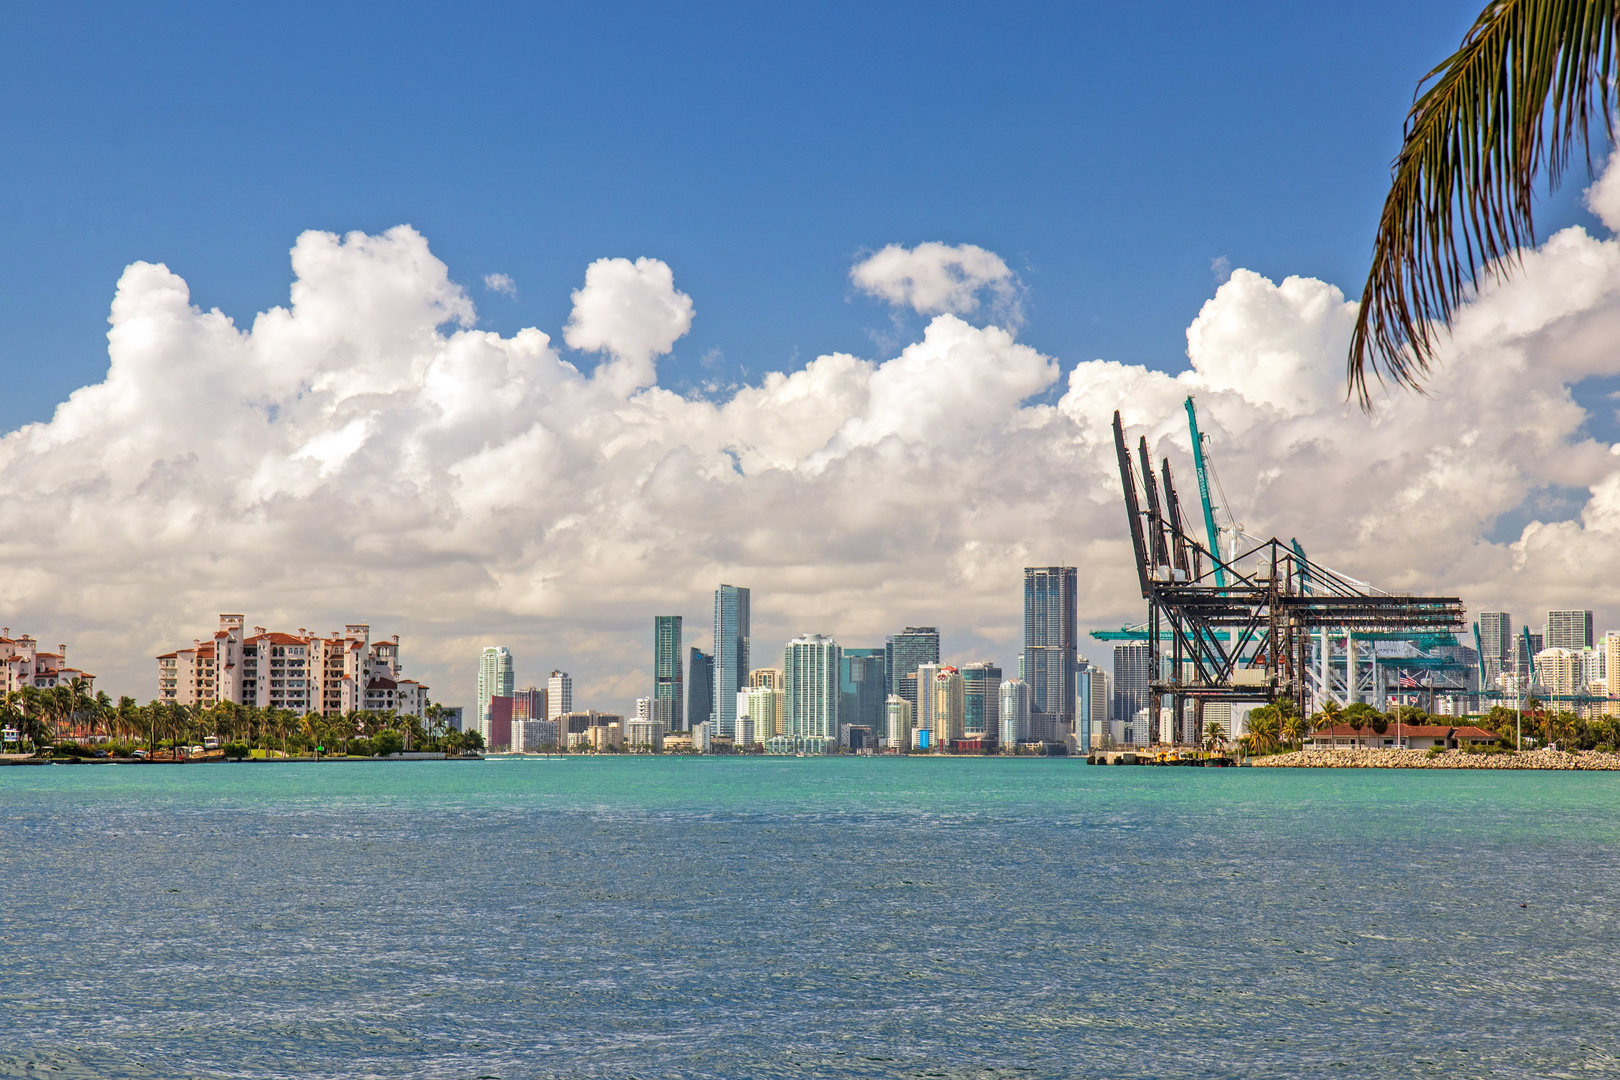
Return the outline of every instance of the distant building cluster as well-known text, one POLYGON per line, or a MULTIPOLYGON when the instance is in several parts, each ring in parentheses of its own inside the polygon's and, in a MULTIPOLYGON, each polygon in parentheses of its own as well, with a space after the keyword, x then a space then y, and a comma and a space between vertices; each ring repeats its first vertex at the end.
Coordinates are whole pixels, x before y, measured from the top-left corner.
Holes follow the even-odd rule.
POLYGON ((227 701, 250 706, 337 715, 355 711, 380 712, 392 710, 401 715, 425 717, 428 687, 403 676, 399 637, 371 641, 369 624, 357 623, 323 636, 301 629, 292 634, 254 626, 248 633, 243 614, 220 614, 218 628, 210 639, 193 639, 191 646, 158 656, 158 700, 167 703, 208 706, 227 701))
POLYGON ((78 680, 84 682, 86 694, 94 694, 94 675, 67 665, 67 644, 59 644, 56 653, 40 651, 35 639, 25 634, 14 638, 8 628, 0 628, 0 694, 30 689, 51 689, 59 685, 66 686, 78 680))
POLYGON ((1483 697, 1511 703, 1523 697, 1535 697, 1588 718, 1600 715, 1620 716, 1620 688, 1611 688, 1620 674, 1620 631, 1610 630, 1602 638, 1595 637, 1594 614, 1591 610, 1551 610, 1539 631, 1523 627, 1515 634, 1512 614, 1498 611, 1481 612, 1478 621, 1480 671, 1483 697))

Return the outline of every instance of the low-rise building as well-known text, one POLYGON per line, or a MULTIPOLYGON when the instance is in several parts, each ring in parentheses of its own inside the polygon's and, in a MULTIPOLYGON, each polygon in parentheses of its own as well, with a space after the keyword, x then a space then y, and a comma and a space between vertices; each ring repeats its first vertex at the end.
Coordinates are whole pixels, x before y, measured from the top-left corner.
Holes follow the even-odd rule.
POLYGON ((1385 732, 1379 733, 1368 727, 1354 729, 1346 724, 1327 725, 1316 730, 1306 742, 1306 748, 1315 750, 1369 748, 1424 750, 1433 748, 1450 749, 1493 745, 1500 739, 1496 734, 1474 726, 1432 725, 1397 725, 1392 723, 1385 732))

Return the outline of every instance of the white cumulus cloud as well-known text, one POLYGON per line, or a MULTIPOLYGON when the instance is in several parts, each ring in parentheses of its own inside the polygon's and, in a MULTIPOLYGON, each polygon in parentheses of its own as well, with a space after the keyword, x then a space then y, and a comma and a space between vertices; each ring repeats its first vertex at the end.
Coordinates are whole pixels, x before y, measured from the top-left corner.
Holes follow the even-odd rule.
POLYGON ((668 264, 656 259, 605 258, 596 260, 587 268, 584 287, 571 293, 573 309, 563 332, 566 344, 579 351, 608 353, 620 362, 619 379, 629 378, 628 387, 646 386, 653 381, 653 358, 669 352, 676 340, 689 331, 695 311, 690 297, 674 288, 673 273, 668 264))
POLYGON ((1176 466, 1193 498, 1183 399, 1195 395, 1232 512, 1255 534, 1297 537, 1314 558, 1394 590, 1458 593, 1471 605, 1536 618, 1549 607, 1594 606, 1607 626, 1620 615, 1620 451, 1592 437, 1572 385, 1620 371, 1620 242, 1565 229, 1463 308, 1429 396, 1390 395, 1371 420, 1344 402, 1343 358, 1354 307, 1329 283, 1234 270, 1187 329, 1190 369, 1177 374, 1101 359, 1074 364, 1055 404, 1060 365, 1001 329, 939 310, 914 342, 885 362, 834 352, 711 401, 687 399, 657 385, 652 362, 690 326, 692 304, 657 260, 601 260, 587 269, 564 340, 611 357, 591 375, 565 360, 540 328, 505 336, 477 329, 473 304, 418 233, 404 226, 378 236, 307 233, 293 246, 291 300, 243 325, 191 304, 187 283, 160 264, 131 264, 112 299, 107 378, 75 392, 50 419, 0 436, 0 600, 10 627, 62 642, 114 692, 154 693, 154 655, 208 630, 217 611, 242 611, 260 625, 327 630, 358 619, 403 636, 406 667, 449 703, 469 701, 479 647, 509 644, 527 681, 559 666, 574 672, 582 705, 628 709, 631 687, 650 685, 650 615, 687 614, 689 639, 703 643, 714 585, 723 580, 754 588, 755 656, 762 665, 789 636, 816 630, 864 646, 907 624, 940 624, 952 659, 998 658, 1011 671, 1022 630, 1021 567, 1066 562, 1079 566, 1084 624, 1102 627, 1140 618, 1109 427, 1113 409, 1176 466), (1549 490, 1580 492, 1578 514, 1492 536, 1549 490))
POLYGON ((513 298, 518 294, 515 282, 509 275, 502 273, 492 273, 484 275, 483 280, 484 285, 487 290, 513 298))
POLYGON ((851 269, 850 278, 859 290, 898 306, 909 307, 923 315, 951 314, 968 315, 979 310, 981 293, 990 292, 995 316, 1013 329, 1022 324, 1021 289, 1017 277, 999 255, 971 244, 955 245, 927 241, 909 249, 891 244, 862 260, 851 269))

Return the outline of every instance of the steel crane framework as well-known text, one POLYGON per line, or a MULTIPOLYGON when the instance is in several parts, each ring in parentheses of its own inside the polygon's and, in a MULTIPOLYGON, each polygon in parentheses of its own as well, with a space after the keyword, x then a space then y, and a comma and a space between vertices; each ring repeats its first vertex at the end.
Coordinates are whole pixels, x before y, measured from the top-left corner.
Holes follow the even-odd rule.
POLYGON ((1203 703, 1293 700, 1302 712, 1306 712, 1311 636, 1368 635, 1382 638, 1455 633, 1463 628, 1465 610, 1459 597, 1394 596, 1308 560, 1299 546, 1275 538, 1235 550, 1225 560, 1188 529, 1168 458, 1162 461, 1162 495, 1145 439, 1140 439, 1138 464, 1127 446, 1119 412, 1114 412, 1113 427, 1128 522, 1143 599, 1148 603, 1149 689, 1155 700, 1171 697, 1178 731, 1190 701, 1196 740, 1201 742, 1203 703), (1169 671, 1162 661, 1166 639, 1169 646, 1169 671))

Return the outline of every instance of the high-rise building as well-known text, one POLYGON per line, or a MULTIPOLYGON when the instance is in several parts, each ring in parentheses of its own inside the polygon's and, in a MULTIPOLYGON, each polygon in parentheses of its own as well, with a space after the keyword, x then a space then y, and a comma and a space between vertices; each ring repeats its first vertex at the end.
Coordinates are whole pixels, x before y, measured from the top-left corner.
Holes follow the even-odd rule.
POLYGON ((700 725, 708 721, 713 712, 715 688, 713 655, 702 651, 694 646, 690 650, 687 686, 688 702, 687 730, 696 731, 700 725))
POLYGON ((1127 725, 1132 724, 1139 711, 1150 708, 1149 668, 1152 651, 1149 642, 1126 642, 1115 646, 1113 660, 1113 718, 1127 725))
POLYGON ((547 705, 548 691, 532 686, 515 692, 513 707, 513 722, 520 720, 549 720, 547 705))
POLYGON ((1534 673, 1534 657, 1546 648, 1544 634, 1536 631, 1525 631, 1515 635, 1514 647, 1517 666, 1509 671, 1522 670, 1524 677, 1528 680, 1534 673), (1528 649, 1526 645, 1526 636, 1529 640, 1528 649))
POLYGON ((1562 697, 1580 694, 1584 684, 1584 669, 1580 651, 1558 647, 1552 647, 1540 651, 1535 658, 1535 681, 1547 694, 1562 697))
POLYGON ((669 616, 655 616, 654 694, 653 718, 664 723, 666 732, 682 730, 685 723, 685 706, 682 643, 682 615, 669 616))
POLYGON ((892 748, 905 749, 910 747, 913 722, 913 711, 911 703, 897 695, 890 695, 885 702, 885 723, 887 744, 892 748))
POLYGON ((963 738, 965 705, 962 673, 954 666, 934 664, 920 664, 917 669, 918 704, 915 721, 916 729, 930 732, 929 746, 948 749, 951 742, 963 738))
POLYGON ((885 703, 888 696, 886 648, 849 648, 842 651, 839 675, 839 724, 868 726, 875 737, 883 738, 886 730, 886 714, 885 703))
POLYGON ((786 733, 779 729, 779 719, 782 713, 782 693, 773 687, 762 685, 752 685, 738 693, 739 718, 745 715, 752 721, 753 742, 763 742, 775 736, 786 733))
POLYGON ((714 695, 713 706, 717 737, 736 738, 736 696, 739 689, 745 688, 750 667, 751 605, 750 589, 723 584, 715 592, 714 619, 714 695))
POLYGON ((1029 714, 1027 685, 1023 680, 1013 679, 1002 682, 999 689, 1000 697, 1000 742, 1003 749, 1008 749, 1029 738, 1029 714))
POLYGON ((960 670, 963 683, 964 703, 964 734, 971 736, 977 735, 999 740, 1000 692, 1002 672, 998 665, 987 660, 963 665, 960 670))
POLYGON ((839 647, 836 641, 819 634, 809 634, 794 639, 785 647, 783 670, 787 701, 786 716, 788 730, 784 734, 799 738, 838 738, 839 647))
POLYGON ((1077 664, 1077 571, 1073 566, 1025 567, 1024 600, 1024 645, 1022 677, 1029 687, 1032 726, 1049 729, 1040 736, 1055 741, 1074 729, 1075 675, 1077 664))
POLYGON ((886 641, 886 662, 891 693, 899 695, 912 704, 915 716, 918 701, 915 675, 919 665, 924 663, 937 664, 940 658, 940 636, 936 627, 908 627, 902 632, 888 637, 886 641))
POLYGON ((1076 733, 1079 737, 1079 748, 1082 753, 1088 753, 1102 742, 1109 716, 1108 676, 1099 666, 1083 661, 1078 668, 1076 680, 1076 733))
POLYGON ((575 711, 572 693, 572 679, 569 673, 554 669, 548 677, 547 696, 547 719, 556 720, 575 711))
POLYGON ((482 649, 477 684, 476 708, 478 717, 478 728, 487 745, 495 745, 492 740, 492 723, 490 699, 496 696, 512 698, 514 690, 514 668, 512 655, 505 646, 489 646, 482 649))
POLYGON ((1593 611, 1587 610, 1555 610, 1548 613, 1544 639, 1544 648, 1561 648, 1575 650, 1595 647, 1593 611))
POLYGON ((1512 618, 1510 612, 1482 611, 1479 615, 1478 624, 1480 635, 1481 656, 1485 670, 1485 678, 1490 687, 1495 688, 1498 676, 1505 672, 1512 673, 1514 660, 1512 618))
POLYGON ((754 668, 749 672, 747 684, 749 688, 763 687, 776 691, 777 711, 774 724, 775 733, 786 734, 786 702, 784 672, 780 667, 754 668))

